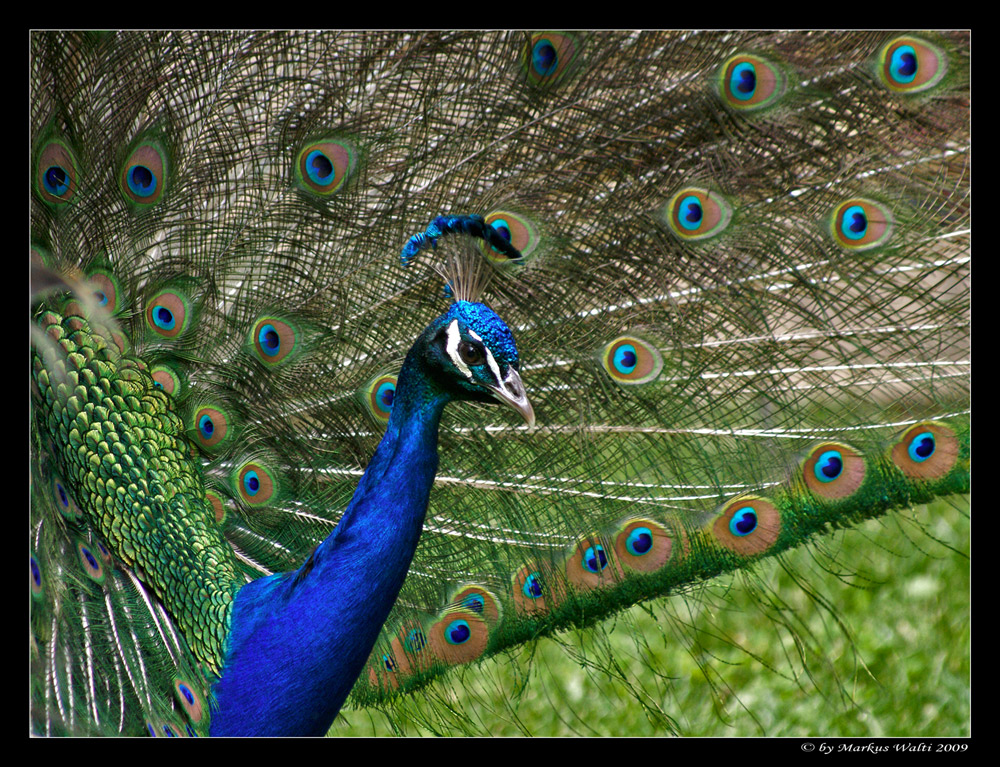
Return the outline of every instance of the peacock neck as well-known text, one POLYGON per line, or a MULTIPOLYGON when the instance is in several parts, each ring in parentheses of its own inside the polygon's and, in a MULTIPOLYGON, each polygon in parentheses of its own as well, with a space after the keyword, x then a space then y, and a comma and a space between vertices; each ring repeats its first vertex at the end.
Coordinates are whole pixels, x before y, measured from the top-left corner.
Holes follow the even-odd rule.
POLYGON ((438 462, 437 441, 439 420, 448 398, 426 373, 420 355, 411 350, 398 378, 396 396, 387 429, 339 524, 298 571, 263 578, 244 586, 236 596, 223 675, 212 691, 220 709, 213 715, 212 735, 325 735, 362 669, 403 583, 419 539, 438 462))

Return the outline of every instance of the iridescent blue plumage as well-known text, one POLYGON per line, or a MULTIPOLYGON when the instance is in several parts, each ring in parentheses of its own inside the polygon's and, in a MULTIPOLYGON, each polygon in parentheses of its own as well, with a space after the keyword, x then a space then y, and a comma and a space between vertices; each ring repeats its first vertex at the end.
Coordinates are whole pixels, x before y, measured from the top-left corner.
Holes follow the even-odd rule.
MULTIPOLYGON (((386 431, 338 525, 298 571, 261 578, 243 587, 236 596, 222 676, 212 689, 219 709, 212 720, 212 735, 322 735, 328 729, 360 673, 403 584, 421 534, 438 463, 438 425, 445 406, 455 400, 502 400, 503 381, 517 380, 518 352, 511 332, 496 314, 483 305, 460 300, 428 327, 409 351, 400 371, 386 431), (478 342, 478 360, 455 350, 454 338, 471 347, 478 342)), ((531 412, 524 399, 521 412, 528 418, 531 412)), ((469 632, 467 625, 451 633, 469 632)))

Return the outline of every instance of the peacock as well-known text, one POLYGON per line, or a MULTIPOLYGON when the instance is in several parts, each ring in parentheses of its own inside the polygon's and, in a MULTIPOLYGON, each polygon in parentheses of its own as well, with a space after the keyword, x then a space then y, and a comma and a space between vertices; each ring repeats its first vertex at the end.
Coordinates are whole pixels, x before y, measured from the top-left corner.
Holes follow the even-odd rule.
MULTIPOLYGON (((693 614, 707 604, 724 611, 744 594, 757 609, 740 619, 773 630, 787 657, 807 658, 823 643, 803 616, 816 609, 850 645, 852 616, 808 584, 816 569, 852 581, 851 552, 870 535, 878 552, 965 569, 966 515, 948 516, 970 488, 970 102, 967 32, 190 32, 40 32, 30 34, 30 733, 37 735, 320 735, 383 716, 393 732, 488 732, 504 718, 517 721, 549 639, 568 645, 574 662, 622 685, 658 734, 687 732, 664 689, 684 675, 683 635, 714 633, 693 614), (762 575, 776 561, 808 597, 806 607, 783 601, 762 575), (611 639, 624 631, 636 652, 630 660, 611 639), (652 658, 657 643, 677 651, 665 663, 652 658), (491 703, 478 686, 487 677, 500 697, 491 703)), ((720 702, 725 686, 706 649, 696 661, 702 696, 720 702)), ((558 696, 547 704, 572 722, 574 700, 558 696)), ((719 629, 718 645, 740 644, 719 629)))

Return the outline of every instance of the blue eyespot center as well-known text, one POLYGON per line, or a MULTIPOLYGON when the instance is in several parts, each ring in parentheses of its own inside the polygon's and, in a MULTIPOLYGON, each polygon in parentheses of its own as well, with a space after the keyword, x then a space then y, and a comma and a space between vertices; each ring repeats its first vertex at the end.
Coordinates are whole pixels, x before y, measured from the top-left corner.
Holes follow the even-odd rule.
POLYGON ((244 477, 244 486, 247 492, 250 496, 254 496, 259 492, 260 486, 260 481, 256 472, 252 470, 246 473, 244 477))
POLYGON ((81 547, 81 552, 84 556, 88 565, 94 570, 100 569, 96 559, 90 551, 90 550, 85 547, 81 547))
POLYGON ((55 196, 60 196, 66 193, 69 188, 69 176, 63 167, 57 165, 48 167, 44 175, 44 187, 47 192, 55 196))
POLYGON ((153 322, 158 327, 165 330, 173 330, 175 326, 175 318, 173 312, 164 306, 160 305, 155 307, 152 313, 153 322))
POLYGON ((207 415, 202 415, 199 421, 199 429, 203 437, 207 439, 211 439, 215 430, 214 424, 211 418, 207 415))
POLYGON ((629 535, 626 541, 626 547, 629 552, 636 556, 642 556, 649 552, 652 548, 653 538, 651 530, 645 527, 640 527, 632 530, 629 535))
POLYGON ((41 586, 41 573, 40 568, 35 558, 29 555, 29 565, 31 572, 32 578, 36 586, 41 586))
POLYGON ((465 606, 474 612, 481 614, 485 611, 485 603, 481 596, 474 594, 468 596, 464 601, 465 606))
POLYGON ((841 230, 845 237, 852 240, 858 240, 863 238, 868 229, 868 220, 864 210, 861 206, 854 205, 850 207, 844 212, 841 230))
POLYGON ((834 481, 840 476, 843 470, 843 458, 840 452, 835 450, 831 450, 823 453, 816 462, 814 469, 814 474, 818 480, 825 483, 834 481))
POLYGON ((132 192, 141 197, 148 197, 155 193, 157 185, 157 181, 155 175, 148 167, 141 165, 135 165, 128 169, 127 176, 128 186, 132 192))
POLYGON ((593 573, 599 573, 608 566, 607 556, 602 546, 597 546, 589 547, 585 552, 583 556, 583 564, 586 569, 593 573))
POLYGON ((184 683, 179 683, 178 687, 182 695, 188 703, 190 705, 194 705, 194 697, 192 693, 188 687, 184 683))
POLYGON ((387 381, 382 383, 378 388, 376 392, 376 401, 379 407, 383 412, 388 413, 391 411, 395 395, 395 385, 391 382, 387 381))
POLYGON ((894 80, 900 83, 909 83, 913 81, 917 72, 917 57, 914 47, 907 45, 899 47, 892 53, 890 64, 890 72, 894 80))
POLYGON ((383 654, 382 657, 383 665, 386 670, 390 672, 395 672, 396 666, 394 660, 387 655, 383 654))
POLYGON ((735 536, 742 537, 750 534, 756 529, 758 522, 756 511, 750 506, 746 506, 736 511, 730 521, 730 530, 735 536))
MULTIPOLYGON (((505 219, 498 218, 490 224, 499 235, 508 242, 512 241, 512 236, 509 224, 505 219)), ((504 255, 497 247, 490 245, 491 250, 497 253, 504 255)))
POLYGON ((556 68, 558 64, 558 55, 556 50, 552 43, 547 39, 542 39, 535 43, 532 52, 532 66, 539 75, 546 76, 552 73, 556 68))
POLYGON ((613 363, 617 371, 626 375, 632 373, 636 366, 638 361, 636 349, 633 344, 623 344, 616 349, 614 354, 613 363))
POLYGON ((445 631, 445 635, 448 642, 455 645, 463 644, 468 641, 471 636, 471 630, 468 623, 464 620, 459 619, 448 625, 445 631))
POLYGON ((258 335, 258 341, 263 352, 269 356, 276 356, 280 351, 281 342, 280 341, 280 336, 275 327, 271 324, 266 324, 260 328, 258 335))
POLYGON ((928 431, 920 434, 912 439, 908 448, 908 452, 912 460, 919 463, 928 460, 934 453, 936 449, 936 441, 933 433, 928 431))
POLYGON ((539 573, 532 573, 526 578, 521 592, 527 597, 533 599, 539 599, 542 595, 543 591, 540 579, 539 573))
POLYGON ((62 503, 64 507, 68 507, 69 505, 68 497, 63 487, 60 483, 56 483, 56 488, 59 495, 60 502, 62 503))
POLYGON ((330 159, 320 150, 314 150, 307 155, 306 164, 307 173, 311 180, 321 185, 327 185, 334 180, 335 170, 334 166, 330 159))
POLYGON ((756 90, 757 81, 755 68, 753 64, 747 62, 743 62, 734 67, 732 73, 730 81, 730 89, 733 96, 738 100, 745 101, 750 100, 753 96, 756 90))
POLYGON ((680 213, 679 218, 681 226, 688 230, 697 230, 701 224, 703 217, 703 208, 700 200, 695 196, 691 195, 684 198, 680 204, 680 213))

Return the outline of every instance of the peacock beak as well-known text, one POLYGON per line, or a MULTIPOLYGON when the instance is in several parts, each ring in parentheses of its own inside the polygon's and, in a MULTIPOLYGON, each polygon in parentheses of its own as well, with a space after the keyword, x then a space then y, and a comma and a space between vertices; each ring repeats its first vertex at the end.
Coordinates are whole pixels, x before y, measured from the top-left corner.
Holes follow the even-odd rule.
POLYGON ((524 419, 529 427, 533 427, 535 423, 535 417, 532 405, 526 395, 525 388, 517 371, 510 367, 506 378, 496 386, 488 386, 495 399, 502 403, 510 406, 518 412, 524 419))

